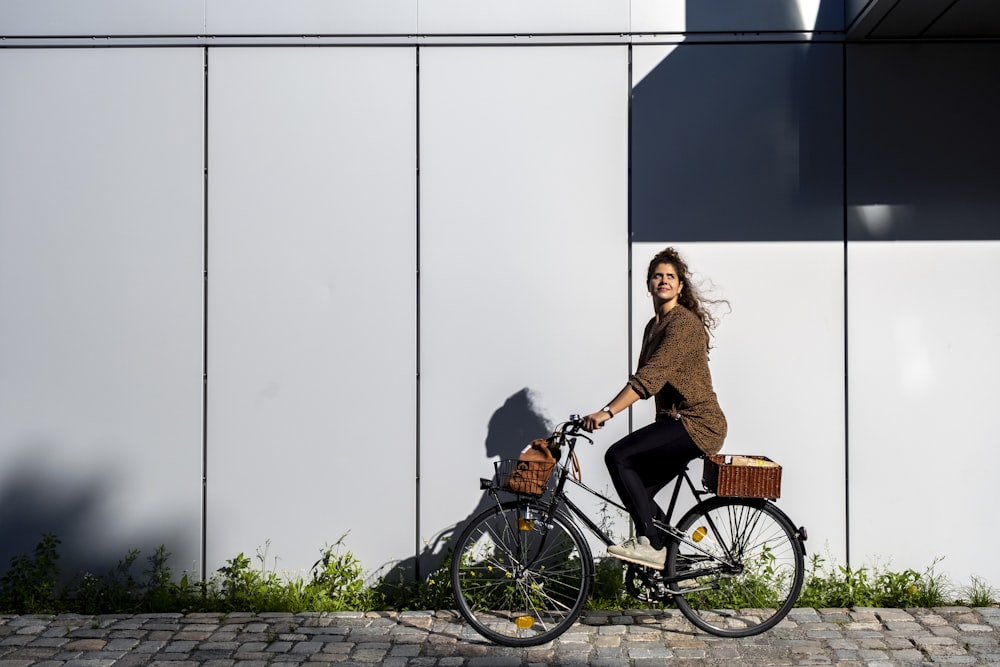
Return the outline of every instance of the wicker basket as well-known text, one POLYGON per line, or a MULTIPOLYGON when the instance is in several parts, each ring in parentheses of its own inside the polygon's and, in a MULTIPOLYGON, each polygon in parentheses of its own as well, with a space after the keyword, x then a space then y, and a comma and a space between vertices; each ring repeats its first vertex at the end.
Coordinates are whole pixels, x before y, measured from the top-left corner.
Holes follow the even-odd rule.
POLYGON ((549 479, 554 468, 554 463, 545 463, 533 461, 523 461, 515 459, 495 461, 496 479, 500 488, 507 491, 524 495, 541 496, 546 489, 549 479))
POLYGON ((707 489, 719 496, 776 499, 780 497, 781 476, 782 468, 766 457, 753 455, 735 456, 712 455, 705 458, 702 483, 707 489), (744 463, 740 465, 731 462, 735 459, 744 463), (753 461, 767 464, 762 465, 753 461))

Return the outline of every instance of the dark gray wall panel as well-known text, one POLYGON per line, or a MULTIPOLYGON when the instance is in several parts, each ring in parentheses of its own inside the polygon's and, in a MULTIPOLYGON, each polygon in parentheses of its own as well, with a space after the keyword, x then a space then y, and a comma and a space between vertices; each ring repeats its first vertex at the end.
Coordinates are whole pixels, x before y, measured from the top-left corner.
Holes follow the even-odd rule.
POLYGON ((1000 66, 1000 47, 994 44, 893 44, 889 45, 849 45, 847 64, 847 175, 848 231, 851 240, 1000 240, 1000 86, 996 83, 1000 66))
POLYGON ((681 45, 673 49, 651 46, 634 47, 634 75, 632 113, 632 232, 634 241, 825 241, 842 239, 842 103, 841 46, 828 44, 733 44, 724 45, 681 45))

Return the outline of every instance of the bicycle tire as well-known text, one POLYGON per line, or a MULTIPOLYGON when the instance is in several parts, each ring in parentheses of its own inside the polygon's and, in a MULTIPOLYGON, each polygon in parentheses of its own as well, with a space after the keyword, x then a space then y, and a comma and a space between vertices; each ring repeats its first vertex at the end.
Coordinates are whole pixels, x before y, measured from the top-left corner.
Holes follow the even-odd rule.
POLYGON ((714 497, 700 503, 685 514, 676 527, 702 551, 677 540, 670 541, 666 562, 667 577, 681 576, 692 568, 710 569, 714 561, 705 557, 705 552, 729 561, 733 567, 670 583, 677 607, 693 625, 713 635, 735 638, 755 635, 771 629, 785 617, 797 601, 804 579, 804 547, 798 531, 784 513, 771 503, 762 499, 714 497))
POLYGON ((547 524, 538 518, 545 515, 546 506, 532 499, 506 502, 485 511, 472 520, 459 537, 452 555, 451 572, 452 586, 459 612, 479 634, 497 644, 513 647, 533 646, 549 642, 567 630, 577 619, 591 593, 594 577, 594 564, 589 545, 575 524, 562 513, 556 513, 547 524))

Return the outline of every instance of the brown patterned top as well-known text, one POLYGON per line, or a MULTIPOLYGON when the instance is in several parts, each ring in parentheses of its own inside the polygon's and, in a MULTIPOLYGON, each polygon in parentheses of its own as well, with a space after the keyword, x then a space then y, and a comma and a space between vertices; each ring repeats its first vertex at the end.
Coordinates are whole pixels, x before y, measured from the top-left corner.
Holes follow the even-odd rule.
POLYGON ((727 423, 714 391, 708 363, 707 333, 703 324, 695 314, 678 303, 658 323, 655 317, 646 325, 637 369, 628 384, 644 399, 655 396, 656 415, 659 420, 667 415, 680 420, 696 445, 707 454, 715 454, 721 449, 727 432, 727 423))

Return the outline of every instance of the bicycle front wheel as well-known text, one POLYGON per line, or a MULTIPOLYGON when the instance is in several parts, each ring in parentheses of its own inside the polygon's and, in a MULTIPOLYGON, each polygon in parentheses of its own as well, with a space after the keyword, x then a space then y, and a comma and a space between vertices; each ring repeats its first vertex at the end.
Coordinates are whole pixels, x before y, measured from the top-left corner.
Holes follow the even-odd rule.
POLYGON ((667 549, 666 572, 673 582, 670 586, 679 610, 697 627, 711 634, 726 637, 744 637, 765 632, 783 619, 795 604, 804 581, 804 548, 798 532, 784 513, 767 500, 715 497, 697 505, 678 522, 677 528, 691 544, 674 540, 667 549))
POLYGON ((550 641, 568 629, 578 617, 593 587, 594 566, 588 543, 573 522, 560 513, 545 520, 545 507, 534 501, 511 501, 488 510, 476 517, 462 533, 453 551, 451 564, 452 586, 459 611, 477 632, 495 643, 515 647, 533 646, 550 641))

